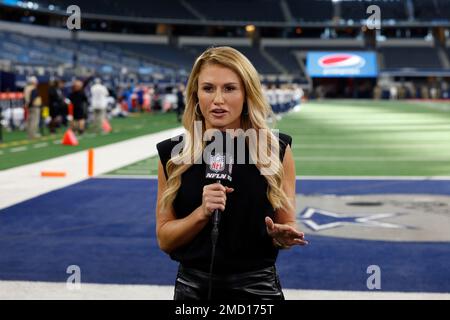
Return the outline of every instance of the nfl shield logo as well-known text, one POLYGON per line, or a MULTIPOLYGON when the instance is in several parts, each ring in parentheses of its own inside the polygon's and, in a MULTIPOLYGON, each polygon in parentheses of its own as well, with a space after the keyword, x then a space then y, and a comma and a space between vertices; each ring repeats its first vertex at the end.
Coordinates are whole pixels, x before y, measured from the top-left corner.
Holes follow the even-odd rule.
POLYGON ((225 166, 225 158, 224 156, 220 154, 215 154, 217 155, 212 156, 210 162, 210 169, 215 172, 220 172, 224 170, 225 166))

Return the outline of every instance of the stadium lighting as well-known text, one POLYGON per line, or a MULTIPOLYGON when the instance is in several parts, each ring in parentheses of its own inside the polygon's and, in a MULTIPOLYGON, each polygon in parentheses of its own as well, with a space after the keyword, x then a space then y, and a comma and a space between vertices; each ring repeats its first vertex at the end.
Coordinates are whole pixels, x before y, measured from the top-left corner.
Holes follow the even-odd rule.
POLYGON ((246 32, 251 33, 255 31, 255 26, 253 25, 247 25, 245 28, 246 32))

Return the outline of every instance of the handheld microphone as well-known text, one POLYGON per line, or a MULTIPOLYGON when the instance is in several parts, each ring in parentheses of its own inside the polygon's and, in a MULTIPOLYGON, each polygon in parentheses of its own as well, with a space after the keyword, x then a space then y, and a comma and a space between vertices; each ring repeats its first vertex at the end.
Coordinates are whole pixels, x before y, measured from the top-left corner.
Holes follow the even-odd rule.
MULTIPOLYGON (((231 177, 233 162, 233 156, 229 155, 225 152, 215 151, 218 149, 214 149, 208 157, 206 167, 206 179, 214 180, 218 183, 223 184, 221 183, 227 181, 231 182, 233 177, 231 177)), ((215 209, 212 218, 213 227, 211 232, 212 246, 212 251, 210 269, 210 274, 208 295, 208 299, 211 300, 212 290, 212 278, 215 253, 217 241, 219 234, 219 229, 218 227, 220 222, 221 212, 219 209, 215 209)), ((220 144, 218 150, 224 150, 227 148, 219 148, 223 146, 221 146, 220 144)), ((226 139, 226 134, 222 133, 222 137, 226 139)), ((214 142, 221 143, 220 138, 214 142)), ((224 142, 224 146, 226 146, 225 141, 221 141, 224 142)))
MULTIPOLYGON (((226 153, 215 153, 214 155, 210 154, 208 163, 206 167, 206 179, 216 180, 216 182, 222 184, 222 181, 227 181, 232 182, 231 172, 232 174, 232 160, 228 159, 226 153)), ((219 225, 220 219, 220 213, 219 209, 215 209, 213 216, 213 226, 215 227, 219 225)))

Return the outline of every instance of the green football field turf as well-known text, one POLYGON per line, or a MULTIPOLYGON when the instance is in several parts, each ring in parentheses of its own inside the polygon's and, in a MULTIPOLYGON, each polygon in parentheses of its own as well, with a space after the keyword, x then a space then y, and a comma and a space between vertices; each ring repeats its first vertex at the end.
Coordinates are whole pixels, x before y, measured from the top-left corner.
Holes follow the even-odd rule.
MULTIPOLYGON (((296 163, 296 175, 309 176, 450 176, 450 103, 353 100, 328 100, 326 101, 312 101, 303 105, 300 112, 290 113, 277 122, 277 128, 293 137, 293 151, 296 163)), ((154 157, 118 170, 110 174, 127 175, 156 175, 158 158, 154 157)))
POLYGON ((126 118, 115 118, 110 121, 113 131, 108 134, 97 134, 93 133, 88 130, 84 135, 77 137, 79 141, 79 146, 65 146, 60 144, 63 136, 62 129, 57 135, 47 135, 32 141, 28 140, 25 132, 18 131, 12 132, 4 132, 3 137, 3 143, 0 144, 0 170, 6 169, 43 160, 109 144, 179 126, 174 113, 159 113, 151 114, 145 113, 143 114, 131 114, 126 118))

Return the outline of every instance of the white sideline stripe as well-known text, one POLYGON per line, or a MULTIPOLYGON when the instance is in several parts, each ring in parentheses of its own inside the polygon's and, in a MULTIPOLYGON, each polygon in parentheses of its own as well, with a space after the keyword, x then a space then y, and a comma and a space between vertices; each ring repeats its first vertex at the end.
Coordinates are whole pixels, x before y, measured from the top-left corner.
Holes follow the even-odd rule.
MULTIPOLYGON (((84 180, 88 179, 87 170, 88 154, 86 150, 76 153, 6 170, 0 172, 0 210, 51 191, 59 189, 84 180), (44 178, 40 177, 41 170, 52 171, 65 171, 68 175, 64 178, 44 178)), ((173 137, 184 132, 184 128, 180 127, 111 144, 94 149, 94 177, 123 167, 148 158, 157 154, 156 145, 159 141, 173 137)))
MULTIPOLYGON (((65 283, 39 282, 15 281, 0 281, 0 300, 107 300, 172 300, 174 287, 170 286, 144 285, 122 285, 100 284, 89 284, 81 283, 81 289, 77 290, 69 290, 65 283)), ((450 294, 446 293, 432 293, 367 291, 335 291, 283 289, 283 291, 287 300, 400 300, 450 300, 450 294)))
POLYGON ((418 162, 450 162, 450 156, 440 157, 441 158, 435 157, 395 157, 385 156, 381 157, 371 156, 364 157, 344 156, 337 156, 333 157, 321 156, 294 156, 294 160, 302 162, 312 161, 329 162, 340 162, 338 161, 347 162, 378 162, 382 161, 385 162, 407 162, 411 161, 418 162))
POLYGON ((428 180, 437 180, 435 181, 444 180, 450 180, 450 176, 296 176, 296 180, 412 180, 410 181, 417 180, 421 181, 428 180))
POLYGON ((118 175, 103 175, 97 178, 106 179, 133 179, 144 180, 157 179, 157 176, 143 175, 127 175, 122 174, 118 175))
POLYGON ((338 150, 349 149, 354 149, 359 150, 363 149, 367 150, 390 149, 402 149, 423 148, 436 150, 439 147, 448 147, 449 143, 447 142, 443 143, 423 144, 365 144, 333 144, 335 145, 327 144, 319 144, 312 142, 309 144, 305 143, 299 144, 293 143, 293 149, 301 148, 302 149, 316 149, 323 150, 334 149, 338 150))
MULTIPOLYGON (((301 181, 304 180, 367 180, 391 180, 420 181, 430 180, 437 181, 443 181, 450 180, 450 176, 296 176, 296 179, 301 181)), ((116 174, 112 175, 103 175, 98 178, 115 179, 158 179, 158 175, 135 175, 116 174)))

